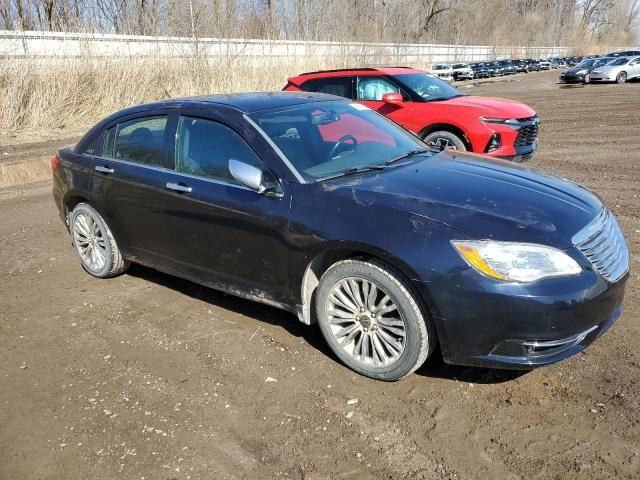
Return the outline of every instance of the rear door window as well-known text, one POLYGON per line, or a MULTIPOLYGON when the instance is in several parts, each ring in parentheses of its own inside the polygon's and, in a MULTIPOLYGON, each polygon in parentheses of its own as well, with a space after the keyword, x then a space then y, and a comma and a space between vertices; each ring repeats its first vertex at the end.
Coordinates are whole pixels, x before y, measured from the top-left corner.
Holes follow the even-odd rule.
MULTIPOLYGON (((118 125, 115 143, 115 153, 114 158, 152 166, 168 167, 168 157, 164 142, 164 136, 167 123, 167 116, 154 116, 150 117, 139 118, 127 121, 118 125)), ((109 144, 105 139, 105 147, 109 144)))
POLYGON ((230 159, 238 160, 263 169, 263 164, 248 144, 232 129, 220 123, 210 120, 191 117, 181 116, 178 123, 178 141, 176 145, 176 168, 178 172, 220 180, 231 183, 238 183, 230 174, 228 166, 230 159))
POLYGON ((316 84, 316 91, 320 93, 324 93, 349 98, 353 98, 353 77, 349 76, 350 77, 334 77, 322 79, 316 84))

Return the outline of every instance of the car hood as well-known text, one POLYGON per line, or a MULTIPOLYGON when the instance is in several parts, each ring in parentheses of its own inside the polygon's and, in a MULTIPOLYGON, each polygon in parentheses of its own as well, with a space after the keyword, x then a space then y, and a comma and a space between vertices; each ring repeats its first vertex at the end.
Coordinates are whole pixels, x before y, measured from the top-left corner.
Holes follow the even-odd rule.
POLYGON ((571 237, 594 219, 604 206, 593 193, 576 184, 552 175, 548 175, 504 161, 460 152, 447 151, 408 164, 373 173, 336 179, 319 184, 325 189, 338 191, 341 204, 352 201, 360 205, 380 205, 433 220, 461 231, 461 236, 483 239, 537 243, 563 249, 571 247, 571 237))
POLYGON ((566 74, 577 74, 581 72, 586 72, 591 70, 591 68, 583 67, 578 68, 576 67, 572 67, 568 69, 567 69, 565 73, 566 74))
POLYGON ((448 106, 458 106, 467 109, 472 109, 476 111, 477 116, 484 116, 498 118, 527 118, 535 115, 536 113, 532 108, 525 104, 513 100, 489 97, 475 96, 468 96, 464 96, 456 97, 445 101, 448 106))

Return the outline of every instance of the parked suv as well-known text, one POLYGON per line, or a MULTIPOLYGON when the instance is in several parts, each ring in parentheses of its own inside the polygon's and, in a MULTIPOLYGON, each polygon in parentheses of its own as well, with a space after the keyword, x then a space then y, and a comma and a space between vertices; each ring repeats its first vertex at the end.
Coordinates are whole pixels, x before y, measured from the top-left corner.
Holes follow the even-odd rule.
POLYGON ((452 75, 453 79, 457 81, 466 80, 470 80, 474 78, 474 73, 472 69, 469 65, 462 63, 452 64, 452 75))
POLYGON ((432 146, 477 152, 516 161, 526 161, 533 157, 536 150, 539 119, 533 109, 522 103, 511 100, 465 95, 454 87, 432 75, 417 69, 396 67, 392 68, 368 68, 322 71, 306 73, 290 78, 284 90, 299 90, 337 95, 355 100, 385 115, 417 135, 432 146))

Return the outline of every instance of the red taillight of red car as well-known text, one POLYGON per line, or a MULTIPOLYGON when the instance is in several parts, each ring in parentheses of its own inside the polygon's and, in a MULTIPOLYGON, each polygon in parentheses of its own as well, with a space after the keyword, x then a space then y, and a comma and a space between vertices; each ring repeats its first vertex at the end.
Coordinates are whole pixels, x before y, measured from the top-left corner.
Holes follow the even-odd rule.
POLYGON ((58 169, 61 163, 59 158, 57 155, 53 155, 51 159, 51 168, 53 173, 55 173, 58 169))

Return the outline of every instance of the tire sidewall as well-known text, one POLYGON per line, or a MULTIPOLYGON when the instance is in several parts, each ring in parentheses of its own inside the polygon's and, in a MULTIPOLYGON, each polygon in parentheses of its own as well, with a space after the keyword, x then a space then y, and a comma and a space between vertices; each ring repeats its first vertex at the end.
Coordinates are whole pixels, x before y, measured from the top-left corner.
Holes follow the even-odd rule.
POLYGON ((100 278, 104 278, 108 276, 112 269, 113 265, 113 255, 110 232, 105 222, 100 214, 92 207, 85 203, 79 203, 73 210, 70 215, 70 219, 69 224, 71 232, 72 243, 80 260, 82 266, 85 271, 91 275, 100 278), (79 214, 85 214, 91 217, 99 226, 105 241, 105 265, 98 271, 93 270, 87 266, 81 256, 75 241, 75 236, 73 232, 75 220, 79 214))
POLYGON ((353 370, 363 375, 380 380, 389 381, 397 380, 413 372, 425 360, 421 356, 425 348, 431 353, 431 343, 436 340, 430 338, 426 328, 425 316, 415 295, 410 291, 405 292, 398 284, 399 280, 390 272, 382 273, 379 266, 362 261, 339 262, 330 268, 322 277, 316 298, 316 308, 318 321, 322 334, 336 356, 346 365, 353 370), (327 306, 330 293, 336 283, 348 277, 361 277, 373 282, 385 291, 396 305, 405 322, 406 332, 405 348, 399 359, 390 366, 382 367, 376 367, 372 365, 364 365, 349 355, 342 347, 335 337, 328 321, 327 306), (407 298, 408 293, 412 298, 407 298))
POLYGON ((444 130, 437 131, 431 132, 423 136, 423 141, 428 144, 429 142, 434 140, 437 138, 445 138, 455 145, 455 150, 465 151, 467 150, 466 146, 463 140, 457 135, 451 132, 444 130))

